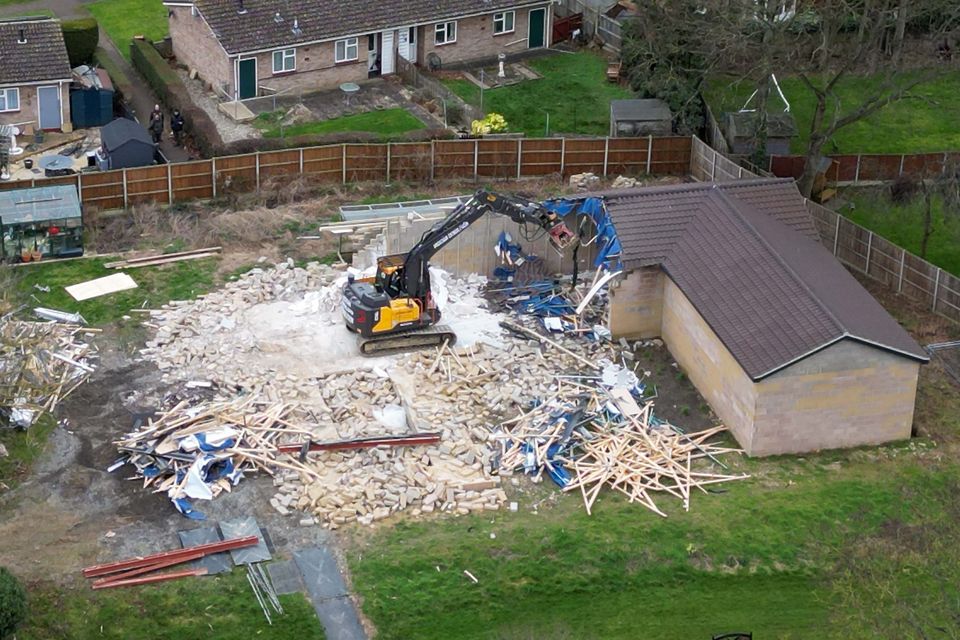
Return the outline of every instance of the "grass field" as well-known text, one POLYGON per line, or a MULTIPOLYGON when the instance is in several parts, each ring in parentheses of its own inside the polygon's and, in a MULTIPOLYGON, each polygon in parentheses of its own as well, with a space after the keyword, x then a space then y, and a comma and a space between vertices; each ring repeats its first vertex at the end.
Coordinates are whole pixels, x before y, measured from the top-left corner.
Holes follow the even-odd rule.
MULTIPOLYGON (((841 129, 826 149, 827 153, 917 153, 960 149, 960 103, 955 99, 960 92, 960 71, 952 71, 931 82, 920 85, 911 92, 912 96, 887 106, 872 116, 841 129)), ((791 146, 792 153, 804 153, 809 137, 809 130, 816 104, 815 97, 798 78, 786 76, 778 78, 800 131, 791 146)), ((740 109, 756 86, 724 77, 711 79, 704 94, 716 117, 721 118, 721 112, 740 109)), ((851 76, 841 80, 836 90, 841 115, 854 109, 882 83, 883 77, 879 76, 851 76)), ((771 110, 780 110, 784 107, 778 96, 771 94, 771 110)), ((835 111, 832 102, 828 107, 828 119, 835 111)))
MULTIPOLYGON (((589 52, 580 52, 575 54, 560 54, 528 60, 524 63, 544 77, 515 85, 484 91, 483 106, 485 113, 495 112, 504 116, 511 132, 522 132, 529 137, 543 137, 547 131, 547 113, 549 113, 549 133, 574 133, 605 135, 609 132, 609 100, 632 97, 629 91, 606 81, 606 58, 589 52)), ((443 82, 466 102, 480 106, 480 89, 465 79, 448 79, 443 82)))
POLYGON ((187 261, 160 267, 146 267, 126 271, 138 283, 138 288, 78 302, 67 293, 64 287, 95 278, 115 274, 121 271, 105 268, 103 264, 113 259, 90 258, 73 260, 44 262, 13 268, 7 267, 4 275, 11 280, 15 293, 14 302, 72 312, 80 312, 91 325, 105 324, 119 319, 133 308, 149 308, 172 300, 187 299, 208 291, 215 284, 216 259, 187 261), (42 291, 36 286, 49 287, 49 292, 42 291))
POLYGON ((426 126, 421 121, 404 109, 396 108, 363 113, 322 121, 303 123, 281 128, 278 121, 282 115, 281 111, 262 114, 254 121, 255 125, 263 130, 263 135, 268 138, 301 136, 306 135, 319 135, 344 132, 368 132, 375 133, 387 138, 411 131, 422 129, 426 126))
MULTIPOLYGON (((915 254, 919 255, 922 240, 925 205, 921 196, 908 203, 898 204, 891 202, 885 190, 865 189, 846 189, 842 196, 853 204, 853 208, 844 208, 841 212, 856 222, 915 254)), ((952 274, 960 274, 960 213, 945 205, 941 198, 933 198, 933 231, 929 239, 926 259, 952 274)))
POLYGON ((168 34, 168 25, 167 10, 162 3, 154 0, 98 0, 85 6, 97 20, 101 27, 114 43, 125 59, 130 60, 129 45, 134 36, 141 35, 152 41, 162 40, 168 34))
POLYGON ((268 624, 246 579, 245 570, 236 569, 232 573, 213 577, 188 578, 161 584, 123 589, 93 591, 85 584, 73 589, 62 589, 50 584, 29 585, 30 610, 27 621, 17 633, 18 640, 47 640, 53 638, 68 638, 72 640, 148 638, 152 640, 238 640, 243 638, 323 640, 324 633, 312 607, 302 594, 279 596, 285 615, 272 614, 273 625, 268 624))

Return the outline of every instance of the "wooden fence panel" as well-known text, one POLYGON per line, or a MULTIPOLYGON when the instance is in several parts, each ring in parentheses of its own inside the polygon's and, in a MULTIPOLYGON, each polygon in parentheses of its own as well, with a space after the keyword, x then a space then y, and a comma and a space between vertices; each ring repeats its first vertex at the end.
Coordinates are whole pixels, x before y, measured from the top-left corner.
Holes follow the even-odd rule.
POLYGON ((300 174, 300 153, 298 149, 281 151, 261 152, 259 157, 260 177, 261 187, 268 178, 281 183, 294 181, 300 174))
POLYGON ((691 137, 653 137, 652 142, 652 150, 650 162, 650 173, 654 175, 686 175, 689 171, 691 160, 691 137))
POLYGON ((772 174, 778 177, 790 177, 795 179, 799 178, 803 170, 803 158, 796 156, 771 156, 770 161, 769 169, 772 174))
POLYGON ((216 158, 216 190, 218 195, 230 192, 235 193, 252 192, 256 190, 258 183, 257 154, 238 155, 216 158))
POLYGON ((940 153, 934 154, 918 154, 902 156, 902 169, 904 174, 913 177, 919 177, 925 175, 940 175, 944 167, 944 154, 940 153))
POLYGON ((960 278, 946 272, 941 271, 938 292, 936 310, 943 314, 958 320, 960 320, 960 278))
POLYGON ((157 165, 159 166, 142 167, 127 169, 126 173, 127 205, 158 203, 159 204, 170 204, 169 195, 170 185, 168 179, 168 165, 157 165))
POLYGON ((479 139, 477 143, 477 176, 503 179, 516 178, 518 173, 519 151, 520 144, 519 139, 479 139))
POLYGON ((605 139, 566 139, 565 146, 565 154, 563 172, 564 180, 571 175, 588 172, 603 176, 605 167, 604 163, 606 144, 605 139))
POLYGON ((436 140, 434 144, 434 178, 438 180, 458 178, 473 178, 474 172, 475 152, 477 148, 474 140, 436 140))
POLYGON ((324 183, 339 183, 344 182, 344 164, 345 146, 340 145, 307 148, 303 149, 303 171, 314 181, 324 183))
MULTIPOLYGON (((647 155, 653 144, 653 139, 648 137, 636 138, 610 138, 607 150, 607 175, 641 175, 647 173, 648 163, 647 155)), ((690 166, 687 162, 687 171, 690 166)))
POLYGON ((902 156, 896 155, 897 156, 874 154, 860 155, 859 181, 894 181, 899 175, 902 156))
POLYGON ((390 164, 389 181, 397 180, 413 182, 423 182, 430 179, 431 171, 431 145, 428 141, 419 143, 395 143, 390 146, 390 164))
POLYGON ((171 183, 174 202, 195 199, 205 199, 214 197, 212 167, 213 163, 210 159, 169 165, 171 173, 171 183))
POLYGON ((29 179, 25 180, 7 181, 6 182, 0 181, 0 190, 25 189, 34 187, 34 181, 29 179))
POLYGON ((81 190, 82 202, 84 206, 91 205, 103 210, 121 208, 125 206, 123 175, 122 169, 108 172, 94 172, 81 174, 81 190))
POLYGON ((564 156, 564 140, 555 138, 537 139, 523 139, 521 153, 521 168, 520 173, 521 177, 543 176, 561 173, 564 156))
POLYGON ((345 173, 347 182, 378 181, 385 181, 387 176, 387 150, 385 145, 371 144, 346 144, 345 153, 346 168, 345 173))

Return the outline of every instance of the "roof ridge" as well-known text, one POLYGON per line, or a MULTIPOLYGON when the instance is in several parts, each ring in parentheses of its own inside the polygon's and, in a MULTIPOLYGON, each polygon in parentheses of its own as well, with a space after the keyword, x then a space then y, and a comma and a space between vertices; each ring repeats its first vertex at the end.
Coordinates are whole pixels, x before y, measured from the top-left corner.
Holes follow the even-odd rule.
MULTIPOLYGON (((843 334, 849 335, 848 329, 816 293, 808 286, 806 282, 784 259, 781 255, 767 240, 752 223, 741 212, 738 205, 732 202, 730 198, 722 189, 716 185, 711 191, 711 195, 715 193, 728 208, 764 246, 801 288, 809 294, 811 298, 843 334)), ((750 204, 738 201, 740 206, 753 208, 750 204)), ((801 238, 809 240, 802 235, 798 233, 801 238)), ((776 220, 772 221, 783 224, 776 220)))

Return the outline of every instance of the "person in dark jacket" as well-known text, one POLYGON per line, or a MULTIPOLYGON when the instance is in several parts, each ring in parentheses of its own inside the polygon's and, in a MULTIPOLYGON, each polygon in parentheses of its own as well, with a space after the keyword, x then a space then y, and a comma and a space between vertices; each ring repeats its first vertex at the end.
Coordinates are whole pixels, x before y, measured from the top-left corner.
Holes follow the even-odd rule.
POLYGON ((156 105, 150 117, 149 129, 152 135, 155 144, 159 144, 162 139, 162 135, 164 130, 164 116, 158 105, 156 105))
POLYGON ((182 145, 183 128, 184 126, 184 120, 180 111, 175 109, 171 118, 171 129, 176 147, 182 145))

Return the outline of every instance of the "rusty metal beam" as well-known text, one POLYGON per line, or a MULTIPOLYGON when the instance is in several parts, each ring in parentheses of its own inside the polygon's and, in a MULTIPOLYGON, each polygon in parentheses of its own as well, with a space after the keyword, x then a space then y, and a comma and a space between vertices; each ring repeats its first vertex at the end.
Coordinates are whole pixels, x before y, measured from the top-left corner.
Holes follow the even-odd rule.
POLYGON ((181 557, 177 557, 161 561, 144 566, 119 573, 110 574, 97 580, 93 584, 95 587, 110 582, 129 579, 135 576, 140 575, 161 569, 200 559, 206 554, 202 552, 197 552, 181 557))
POLYGON ((95 577, 148 566, 164 561, 191 556, 197 552, 201 552, 201 557, 211 554, 256 545, 260 539, 256 536, 239 538, 201 545, 144 556, 121 561, 93 566, 83 569, 83 576, 88 577, 95 577))
POLYGON ((93 584, 93 589, 102 589, 126 586, 133 586, 177 579, 185 577, 198 576, 206 575, 208 573, 207 569, 202 568, 200 569, 192 569, 147 576, 142 576, 125 580, 113 580, 103 583, 99 581, 93 584))

